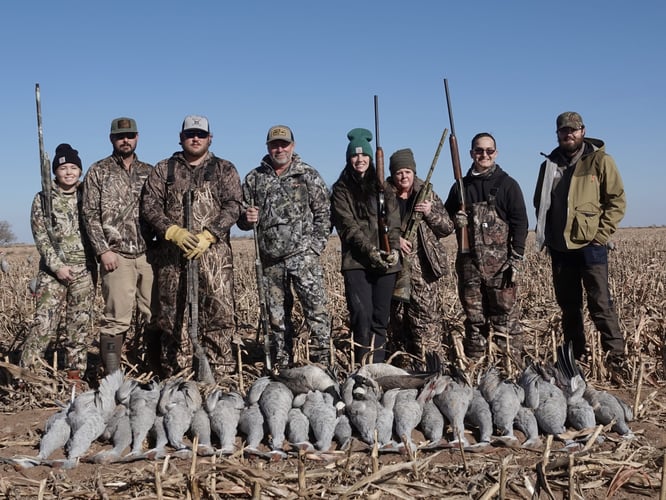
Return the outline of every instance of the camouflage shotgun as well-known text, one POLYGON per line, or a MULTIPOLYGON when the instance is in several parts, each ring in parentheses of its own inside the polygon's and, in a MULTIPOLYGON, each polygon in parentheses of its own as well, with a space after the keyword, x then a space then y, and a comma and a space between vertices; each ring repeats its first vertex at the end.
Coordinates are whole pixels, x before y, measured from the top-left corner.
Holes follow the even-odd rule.
MULTIPOLYGON (((188 333, 191 341, 193 353, 193 367, 196 371, 196 379, 207 384, 214 384, 215 380, 208 360, 205 352, 199 341, 199 301, 198 292, 199 288, 198 263, 196 259, 192 258, 187 260, 186 268, 188 321, 188 333)), ((192 232, 192 210, 193 192, 189 188, 184 195, 185 222, 187 231, 192 232)))
MULTIPOLYGON (((445 77, 444 82, 451 132, 449 140, 454 176, 458 188, 459 206, 460 211, 466 211, 464 187, 457 140, 453 121, 453 117, 447 80, 445 77)), ((470 253, 468 228, 465 226, 457 229, 459 253, 464 254, 470 253)))
POLYGON ((52 188, 51 165, 48 155, 45 150, 44 145, 41 106, 40 86, 37 82, 35 85, 35 92, 37 116, 38 138, 39 142, 40 160, 41 182, 42 189, 40 193, 40 197, 45 223, 47 234, 51 243, 55 248, 55 241, 53 233, 52 210, 51 200, 52 188))
POLYGON ((377 181, 378 221, 380 243, 380 249, 387 252, 391 251, 388 234, 389 230, 387 219, 387 210, 385 197, 384 174, 384 155, 383 150, 380 145, 379 134, 379 123, 378 100, 378 96, 374 95, 375 132, 376 150, 375 158, 377 181))
MULTIPOLYGON (((419 212, 414 209, 416 205, 430 199, 432 190, 431 178, 437 163, 442 148, 449 130, 445 128, 442 135, 423 186, 412 204, 410 213, 402 238, 413 244, 416 237, 419 225, 423 218, 423 212, 419 212)), ((403 259, 402 264, 402 268, 398 275, 393 294, 393 299, 405 302, 409 302, 411 297, 411 268, 409 259, 403 259)))

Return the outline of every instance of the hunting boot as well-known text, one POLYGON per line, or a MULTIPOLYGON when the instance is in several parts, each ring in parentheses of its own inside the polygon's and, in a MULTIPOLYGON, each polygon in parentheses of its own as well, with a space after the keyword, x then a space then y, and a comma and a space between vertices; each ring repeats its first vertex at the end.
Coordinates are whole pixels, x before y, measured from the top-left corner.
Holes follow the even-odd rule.
POLYGON ((123 334, 112 335, 100 333, 100 354, 104 368, 105 374, 108 375, 114 372, 120 368, 121 359, 124 336, 123 334))
POLYGON ((487 340, 479 331, 469 330, 466 335, 463 341, 464 352, 467 358, 477 360, 484 356, 486 354, 487 340))

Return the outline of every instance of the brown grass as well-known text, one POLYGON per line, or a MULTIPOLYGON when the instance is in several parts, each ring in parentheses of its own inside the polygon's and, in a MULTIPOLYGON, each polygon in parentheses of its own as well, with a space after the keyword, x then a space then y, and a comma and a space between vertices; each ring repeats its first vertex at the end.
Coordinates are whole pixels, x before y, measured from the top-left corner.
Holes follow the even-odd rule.
MULTIPOLYGON (((358 449, 323 462, 302 456, 274 463, 234 456, 227 459, 198 458, 195 463, 174 458, 163 462, 105 466, 83 464, 68 472, 39 467, 17 473, 8 465, 1 465, 0 494, 7 498, 227 498, 300 497, 445 498, 530 498, 532 487, 540 488, 542 496, 558 498, 659 498, 666 441, 662 431, 666 410, 664 333, 665 329, 666 228, 621 229, 614 239, 617 248, 611 253, 610 282, 626 338, 631 371, 624 390, 613 390, 633 406, 638 419, 631 425, 637 438, 625 441, 604 428, 605 443, 590 443, 587 449, 567 454, 558 442, 548 442, 538 451, 492 448, 491 453, 461 456, 459 451, 419 452, 413 457, 387 455, 374 459, 369 451, 358 449)), ((44 368, 51 384, 35 383, 33 392, 16 391, 6 371, 0 382, 0 404, 4 412, 0 421, 0 457, 33 453, 46 417, 53 412, 53 400, 68 397, 60 373, 44 368)), ((558 309, 553 296, 548 255, 536 253, 530 238, 520 293, 521 320, 526 332, 530 352, 538 359, 549 359, 561 338, 558 309)), ((27 285, 38 269, 34 247, 12 247, 4 249, 11 269, 0 277, 0 356, 9 362, 29 327, 34 306, 27 285)), ((254 341, 258 315, 252 239, 234 239, 237 314, 240 333, 246 341, 244 359, 249 363, 262 358, 254 341)), ((337 360, 342 370, 349 370, 348 339, 344 293, 339 267, 339 241, 333 236, 324 257, 337 360)), ((454 265, 441 281, 440 296, 445 313, 442 319, 442 332, 459 342, 462 329, 462 316, 455 289, 454 265)), ((600 387, 608 387, 602 355, 592 324, 586 323, 594 358, 587 370, 588 381, 600 387)), ((298 352, 303 356, 305 331, 298 306, 295 317, 299 326, 298 352)), ((261 370, 248 363, 244 376, 246 386, 261 370)), ((449 237, 450 261, 454 258, 455 242, 449 237)), ((95 352, 96 332, 91 333, 91 353, 95 352)))

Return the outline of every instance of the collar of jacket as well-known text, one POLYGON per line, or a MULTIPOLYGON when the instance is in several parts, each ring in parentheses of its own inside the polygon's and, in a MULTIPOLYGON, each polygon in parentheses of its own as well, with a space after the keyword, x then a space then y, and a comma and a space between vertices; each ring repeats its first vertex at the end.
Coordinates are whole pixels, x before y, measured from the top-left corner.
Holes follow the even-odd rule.
MULTIPOLYGON (((581 159, 599 150, 604 150, 605 144, 602 140, 593 138, 584 138, 583 142, 585 149, 581 159)), ((569 160, 562 152, 559 146, 547 155, 543 153, 540 154, 558 165, 564 165, 568 164, 569 160)))

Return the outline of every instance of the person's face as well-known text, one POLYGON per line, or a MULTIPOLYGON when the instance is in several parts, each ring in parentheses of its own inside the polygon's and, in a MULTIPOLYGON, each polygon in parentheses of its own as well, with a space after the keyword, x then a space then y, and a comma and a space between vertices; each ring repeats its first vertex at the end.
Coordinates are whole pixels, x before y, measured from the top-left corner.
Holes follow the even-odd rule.
POLYGON ((350 163, 354 170, 363 176, 368 169, 370 165, 370 156, 362 153, 354 155, 350 157, 350 163))
POLYGON ((212 135, 205 131, 197 129, 190 129, 181 132, 180 137, 181 144, 185 153, 189 156, 195 158, 200 158, 206 154, 212 141, 212 135))
POLYGON ((110 134, 110 139, 114 149, 114 153, 124 158, 131 156, 135 152, 138 140, 138 133, 132 132, 122 132, 124 133, 110 134))
POLYGON ((561 149, 569 156, 573 156, 582 146, 585 135, 585 131, 584 127, 577 129, 569 127, 561 127, 557 132, 558 143, 561 149))
POLYGON ((82 172, 78 165, 71 163, 64 163, 55 168, 55 175, 56 181, 60 188, 66 191, 73 189, 77 184, 82 172))
POLYGON ((267 143, 267 149, 270 157, 275 168, 279 168, 287 166, 291 163, 294 150, 294 143, 282 140, 275 140, 267 143))
POLYGON ((415 175, 413 170, 405 168, 397 171, 393 176, 395 185, 401 193, 409 192, 412 188, 414 183, 414 179, 415 175))
POLYGON ((489 137, 480 137, 475 141, 474 146, 470 152, 470 155, 474 163, 474 169, 478 172, 484 172, 490 169, 495 164, 495 160, 497 156, 497 152, 495 143, 493 139, 489 137))

